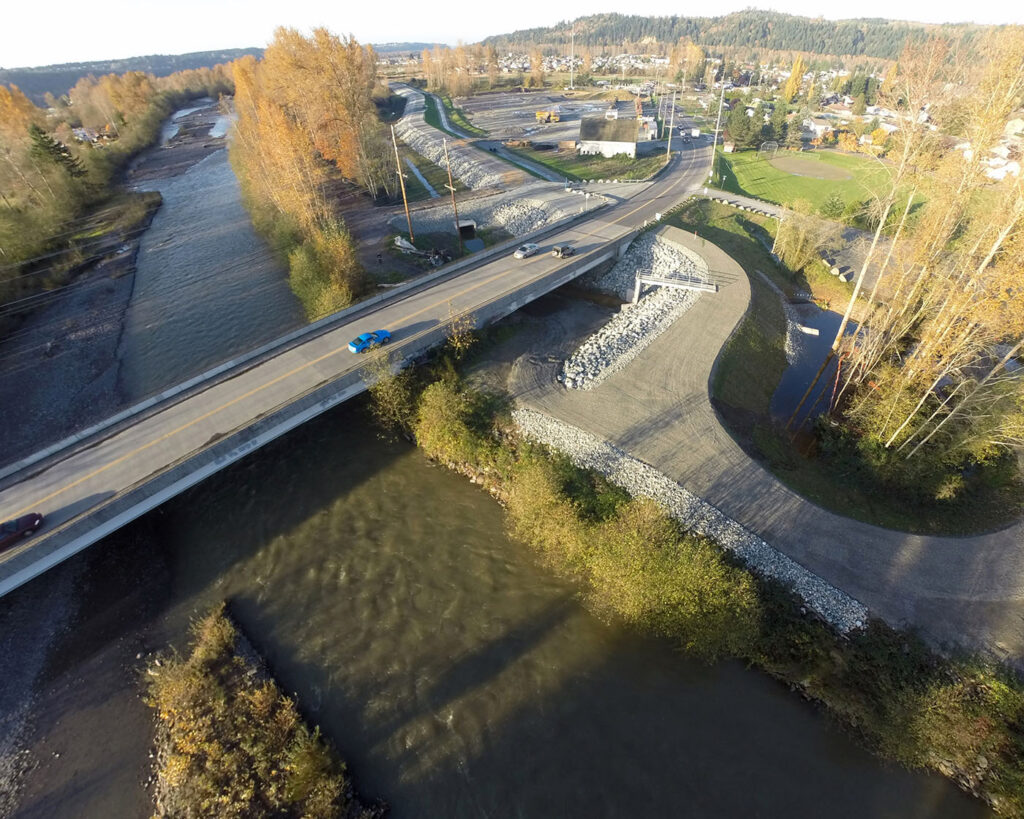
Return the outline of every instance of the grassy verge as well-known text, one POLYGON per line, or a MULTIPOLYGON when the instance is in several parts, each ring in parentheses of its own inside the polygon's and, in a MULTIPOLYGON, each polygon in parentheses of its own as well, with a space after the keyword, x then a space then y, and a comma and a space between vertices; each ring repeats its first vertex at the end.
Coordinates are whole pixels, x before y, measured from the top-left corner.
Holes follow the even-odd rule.
POLYGON ((462 109, 455 106, 451 99, 448 95, 444 94, 439 96, 445 108, 448 119, 453 125, 468 134, 479 137, 486 137, 489 135, 487 131, 478 127, 471 123, 462 109))
POLYGON ((455 138, 460 138, 455 134, 443 127, 434 96, 425 93, 424 98, 425 103, 424 116, 425 122, 432 127, 455 138))
POLYGON ((571 181, 606 179, 640 180, 648 178, 664 166, 665 158, 662 154, 634 159, 623 157, 578 156, 574 151, 540 151, 528 148, 506 148, 510 153, 549 168, 571 181))
POLYGON ((162 657, 148 668, 148 703, 158 715, 156 811, 160 816, 205 816, 356 817, 370 819, 384 815, 382 807, 364 808, 356 799, 344 764, 316 729, 306 727, 295 705, 267 675, 221 607, 195 622, 190 655, 162 657))
POLYGON ((459 376, 458 360, 449 349, 424 368, 381 379, 370 391, 377 416, 410 432, 427 455, 467 475, 505 502, 509 531, 539 554, 548 566, 577 583, 585 604, 599 616, 624 623, 642 633, 662 636, 684 651, 707 660, 735 656, 763 670, 826 707, 875 753, 908 766, 939 770, 966 789, 994 803, 1005 816, 1024 816, 1024 683, 1006 670, 972 657, 942 658, 913 634, 872 621, 863 631, 844 637, 804 611, 799 600, 779 585, 756 577, 713 542, 685 531, 652 501, 632 497, 600 475, 577 468, 560 455, 525 442, 516 434, 503 397, 469 389, 459 376))
POLYGON ((778 296, 753 271, 762 270, 784 293, 809 292, 816 301, 836 307, 845 301, 845 293, 836 294, 833 289, 841 287, 831 275, 814 272, 795 274, 777 266, 768 254, 776 220, 739 211, 722 204, 705 200, 693 202, 665 219, 669 224, 698 233, 723 249, 749 273, 752 292, 752 308, 718 359, 711 395, 728 429, 749 454, 761 462, 785 484, 814 503, 842 515, 892 529, 928 534, 972 534, 1013 522, 1023 511, 1019 483, 1012 478, 1012 464, 1004 460, 985 465, 969 478, 965 491, 953 500, 927 503, 881 486, 878 476, 848 438, 805 431, 796 441, 770 415, 771 398, 787 365, 783 351, 786 327, 778 296))

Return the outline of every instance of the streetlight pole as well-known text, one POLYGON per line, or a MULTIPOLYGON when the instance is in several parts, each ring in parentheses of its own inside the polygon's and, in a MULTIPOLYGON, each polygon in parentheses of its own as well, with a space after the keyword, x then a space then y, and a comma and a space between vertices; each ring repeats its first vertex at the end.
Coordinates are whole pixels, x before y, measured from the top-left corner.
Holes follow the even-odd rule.
POLYGON ((671 148, 674 125, 674 119, 676 104, 675 106, 676 95, 674 91, 673 94, 671 108, 670 125, 669 125, 667 149, 666 152, 666 161, 671 155, 671 148))
POLYGON ((402 169, 395 133, 394 125, 391 125, 391 131, 396 159, 396 167, 399 179, 410 238, 410 242, 414 244, 414 238, 410 215, 404 182, 404 175, 402 169))
POLYGON ((713 178, 718 137, 724 101, 725 79, 723 74, 721 95, 713 142, 712 159, 711 168, 709 172, 709 184, 713 178))
POLYGON ((455 196, 455 191, 447 144, 447 139, 443 140, 445 156, 445 163, 448 171, 449 183, 446 187, 450 190, 453 208, 456 231, 459 244, 459 252, 461 257, 463 250, 462 238, 455 196))
POLYGON ((573 26, 571 33, 570 71, 570 82, 569 89, 574 91, 574 39, 575 31, 573 26))

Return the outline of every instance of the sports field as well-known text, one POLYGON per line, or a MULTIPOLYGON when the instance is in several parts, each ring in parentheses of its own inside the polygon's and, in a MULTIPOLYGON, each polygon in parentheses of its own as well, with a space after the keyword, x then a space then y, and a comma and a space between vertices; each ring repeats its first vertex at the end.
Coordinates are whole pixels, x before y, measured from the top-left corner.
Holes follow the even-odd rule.
POLYGON ((884 166, 873 158, 828 151, 819 151, 798 153, 780 150, 773 159, 754 150, 721 155, 722 189, 787 206, 797 199, 808 200, 816 209, 834 191, 838 191, 847 204, 867 200, 875 193, 884 189, 888 181, 888 175, 884 166))

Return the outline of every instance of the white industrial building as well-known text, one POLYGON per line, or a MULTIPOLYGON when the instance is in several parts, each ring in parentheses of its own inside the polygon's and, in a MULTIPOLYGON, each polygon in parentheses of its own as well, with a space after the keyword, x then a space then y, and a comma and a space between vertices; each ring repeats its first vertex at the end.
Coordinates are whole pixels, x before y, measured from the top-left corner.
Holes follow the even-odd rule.
POLYGON ((582 155, 599 155, 610 157, 625 154, 632 158, 636 158, 637 124, 636 119, 609 119, 593 117, 588 117, 581 120, 578 152, 582 155))

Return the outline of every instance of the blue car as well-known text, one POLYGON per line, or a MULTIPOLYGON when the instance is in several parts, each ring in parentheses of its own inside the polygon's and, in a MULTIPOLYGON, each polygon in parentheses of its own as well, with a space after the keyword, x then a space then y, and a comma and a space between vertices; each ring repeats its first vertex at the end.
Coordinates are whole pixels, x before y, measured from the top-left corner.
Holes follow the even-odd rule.
POLYGON ((389 343, 391 339, 390 331, 384 330, 377 331, 361 334, 348 345, 349 351, 356 354, 367 351, 379 345, 383 345, 389 343))

